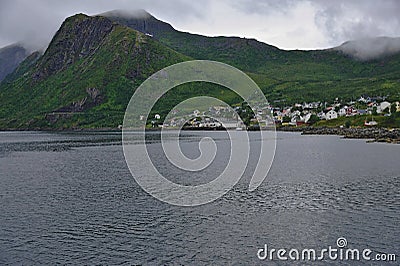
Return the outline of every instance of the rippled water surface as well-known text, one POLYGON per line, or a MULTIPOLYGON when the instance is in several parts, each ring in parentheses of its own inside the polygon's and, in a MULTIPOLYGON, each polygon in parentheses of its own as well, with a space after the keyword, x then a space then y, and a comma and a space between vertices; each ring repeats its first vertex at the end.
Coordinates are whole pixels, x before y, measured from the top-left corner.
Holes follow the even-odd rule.
MULTIPOLYGON (((320 249, 335 246, 337 237, 346 237, 349 247, 362 249, 369 248, 375 252, 400 254, 400 145, 367 143, 363 140, 345 140, 335 136, 302 136, 296 133, 278 133, 276 156, 269 175, 259 188, 251 193, 247 189, 252 170, 257 160, 257 152, 252 152, 249 168, 239 183, 223 197, 209 204, 197 207, 176 207, 158 201, 143 191, 131 176, 124 159, 119 133, 107 132, 87 133, 0 132, 0 264, 136 264, 159 265, 171 264, 216 265, 255 265, 268 263, 257 259, 257 250, 267 244, 274 248, 311 248, 320 249)), ((157 135, 149 142, 148 149, 161 172, 176 182, 199 184, 209 181, 225 167, 230 145, 225 132, 212 133, 218 147, 217 160, 201 173, 183 174, 177 169, 169 167, 163 156, 157 135)), ((212 134, 204 132, 184 132, 182 138, 182 148, 188 157, 198 157, 198 141, 201 136, 212 134)), ((257 138, 253 138, 252 145, 257 147, 257 138)))

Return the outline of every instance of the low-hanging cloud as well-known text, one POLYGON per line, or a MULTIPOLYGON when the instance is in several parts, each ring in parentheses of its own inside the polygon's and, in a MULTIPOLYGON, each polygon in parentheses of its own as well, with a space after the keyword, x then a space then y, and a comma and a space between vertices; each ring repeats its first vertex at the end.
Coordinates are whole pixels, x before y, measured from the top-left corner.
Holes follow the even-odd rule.
POLYGON ((127 10, 144 9, 160 19, 170 23, 177 29, 192 32, 213 36, 218 35, 233 35, 254 38, 285 49, 306 49, 327 48, 337 46, 346 41, 379 36, 400 37, 400 1, 394 0, 333 0, 226 0, 214 1, 210 0, 196 1, 174 0, 72 0, 68 1, 48 0, 5 0, 0 2, 0 47, 15 42, 20 42, 31 51, 45 48, 65 18, 76 13, 85 13, 91 15, 98 14, 117 9, 127 10))
POLYGON ((400 38, 392 38, 400 35, 400 2, 397 0, 382 0, 378 2, 373 0, 355 0, 351 1, 341 0, 332 1, 322 0, 314 3, 318 11, 315 17, 316 23, 325 33, 330 42, 336 44, 345 40, 350 40, 337 48, 347 54, 362 60, 369 60, 400 52, 400 38))
POLYGON ((395 54, 400 52, 400 38, 380 37, 376 38, 365 38, 347 42, 340 46, 334 49, 339 50, 358 59, 363 60, 369 60, 379 58, 386 56, 395 54))
POLYGON ((400 2, 397 0, 383 0, 379 1, 371 0, 355 0, 351 1, 343 0, 337 0, 333 1, 325 0, 313 1, 313 3, 317 10, 315 18, 316 23, 331 41, 337 43, 341 41, 354 40, 382 36, 396 37, 400 35, 400 2))

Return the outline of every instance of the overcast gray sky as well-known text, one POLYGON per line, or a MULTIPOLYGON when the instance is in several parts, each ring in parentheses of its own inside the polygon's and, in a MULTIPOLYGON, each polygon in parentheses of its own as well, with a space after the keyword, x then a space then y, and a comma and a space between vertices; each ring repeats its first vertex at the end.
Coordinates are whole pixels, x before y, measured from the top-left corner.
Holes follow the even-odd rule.
POLYGON ((339 45, 345 41, 367 37, 381 36, 400 37, 400 1, 395 0, 223 0, 71 0, 0 0, 0 47, 19 41, 27 43, 31 49, 36 49, 46 46, 65 18, 76 13, 96 14, 115 9, 133 10, 143 8, 156 17, 173 25, 176 29, 211 36, 223 35, 253 38, 286 49, 313 49, 333 47, 339 45))

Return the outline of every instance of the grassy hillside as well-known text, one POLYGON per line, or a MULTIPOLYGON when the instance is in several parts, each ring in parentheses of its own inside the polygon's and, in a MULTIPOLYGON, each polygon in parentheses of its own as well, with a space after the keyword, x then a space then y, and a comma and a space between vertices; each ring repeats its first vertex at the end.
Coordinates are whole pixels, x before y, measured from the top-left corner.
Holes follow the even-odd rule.
POLYGON ((169 24, 158 20, 142 10, 140 17, 122 15, 117 11, 104 14, 112 20, 127 26, 152 35, 163 44, 181 53, 196 59, 216 60, 230 64, 250 74, 264 91, 270 100, 286 99, 290 104, 296 101, 325 100, 331 100, 337 97, 349 99, 357 97, 361 94, 386 95, 399 95, 400 85, 398 78, 400 74, 400 53, 376 60, 362 61, 346 55, 335 49, 308 51, 284 51, 256 40, 234 37, 209 37, 177 31, 169 24))

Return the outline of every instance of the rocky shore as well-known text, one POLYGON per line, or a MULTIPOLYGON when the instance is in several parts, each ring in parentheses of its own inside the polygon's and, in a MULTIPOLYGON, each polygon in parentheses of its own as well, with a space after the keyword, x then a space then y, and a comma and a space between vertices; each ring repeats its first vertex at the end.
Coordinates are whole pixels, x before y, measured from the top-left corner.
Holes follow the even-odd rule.
POLYGON ((400 129, 373 128, 339 128, 317 127, 282 127, 277 129, 278 130, 283 131, 302 132, 302 135, 337 135, 345 137, 343 138, 356 139, 367 139, 373 142, 383 142, 400 144, 400 129))

